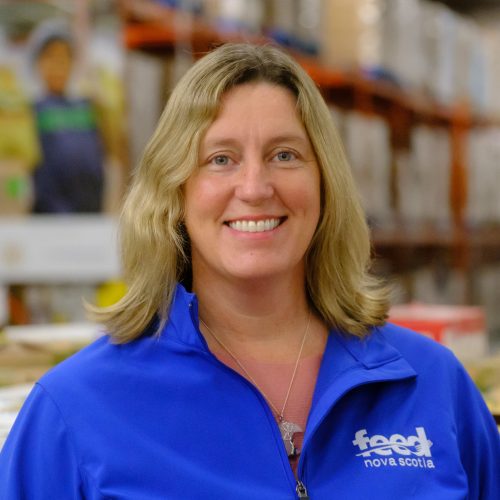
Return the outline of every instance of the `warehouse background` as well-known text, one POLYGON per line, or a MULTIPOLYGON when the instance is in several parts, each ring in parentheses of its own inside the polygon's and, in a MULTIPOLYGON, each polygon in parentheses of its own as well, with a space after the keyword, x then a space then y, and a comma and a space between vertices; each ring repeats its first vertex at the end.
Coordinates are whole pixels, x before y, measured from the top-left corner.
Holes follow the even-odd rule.
POLYGON ((411 326, 449 346, 466 364, 493 410, 500 413, 500 199, 498 192, 500 154, 500 1, 356 0, 106 0, 42 1, 2 0, 0 6, 0 443, 29 387, 48 368, 100 334, 98 326, 87 324, 81 298, 102 305, 114 303, 123 293, 116 240, 116 219, 127 184, 175 82, 197 58, 226 40, 277 44, 290 51, 314 78, 327 101, 344 142, 373 233, 374 271, 394 284, 392 320, 411 326), (92 133, 103 169, 101 206, 85 210, 75 205, 56 210, 35 208, 38 186, 34 180, 45 162, 44 127, 55 127, 70 144, 67 165, 69 176, 81 157, 76 139, 84 126, 92 133), (85 103, 85 124, 72 111, 68 118, 46 117, 35 106, 46 98, 46 82, 41 72, 37 42, 51 30, 67 30, 72 39, 71 62, 65 92, 69 105, 85 103))

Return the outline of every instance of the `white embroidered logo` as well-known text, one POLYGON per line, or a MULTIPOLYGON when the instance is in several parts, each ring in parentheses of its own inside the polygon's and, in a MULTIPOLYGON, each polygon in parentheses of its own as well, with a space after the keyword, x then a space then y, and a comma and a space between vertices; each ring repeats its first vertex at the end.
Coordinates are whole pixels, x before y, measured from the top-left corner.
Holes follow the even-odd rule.
POLYGON ((434 444, 427 438, 424 427, 416 427, 416 435, 412 435, 405 437, 400 434, 394 434, 389 437, 381 435, 375 435, 368 437, 366 429, 361 429, 355 433, 355 439, 352 441, 353 445, 358 447, 360 451, 356 456, 363 457, 364 467, 401 466, 428 468, 436 468, 432 459, 431 446, 434 444))

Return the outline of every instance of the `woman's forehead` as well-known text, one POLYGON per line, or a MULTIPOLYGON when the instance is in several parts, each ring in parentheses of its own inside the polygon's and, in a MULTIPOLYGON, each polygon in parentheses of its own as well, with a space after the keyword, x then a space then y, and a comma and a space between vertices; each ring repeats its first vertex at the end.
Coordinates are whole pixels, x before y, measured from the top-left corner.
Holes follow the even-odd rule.
POLYGON ((223 95, 218 113, 215 119, 209 127, 205 136, 205 142, 220 143, 230 141, 231 137, 249 133, 249 129, 268 135, 296 140, 309 139, 297 109, 296 97, 287 88, 265 82, 243 84, 233 87, 223 95))

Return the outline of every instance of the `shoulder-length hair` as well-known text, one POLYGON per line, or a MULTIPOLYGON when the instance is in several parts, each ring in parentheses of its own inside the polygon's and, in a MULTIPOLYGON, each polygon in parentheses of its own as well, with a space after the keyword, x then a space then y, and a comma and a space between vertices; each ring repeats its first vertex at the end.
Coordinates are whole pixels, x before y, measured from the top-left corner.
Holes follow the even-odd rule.
POLYGON ((161 328, 167 320, 176 284, 191 275, 189 240, 182 222, 184 209, 183 186, 198 164, 199 147, 206 131, 217 116, 223 95, 234 86, 252 82, 265 82, 288 88, 296 97, 297 109, 313 146, 321 176, 321 216, 306 255, 306 288, 310 302, 328 326, 362 337, 371 326, 382 324, 385 320, 388 306, 387 291, 368 271, 371 250, 368 229, 344 152, 328 108, 315 84, 299 64, 276 47, 245 44, 226 44, 209 53, 190 68, 174 89, 132 180, 131 188, 125 200, 120 223, 121 247, 124 278, 128 287, 125 296, 113 306, 100 309, 91 307, 91 315, 106 326, 115 342, 124 343, 137 338, 152 321, 159 318, 161 328))

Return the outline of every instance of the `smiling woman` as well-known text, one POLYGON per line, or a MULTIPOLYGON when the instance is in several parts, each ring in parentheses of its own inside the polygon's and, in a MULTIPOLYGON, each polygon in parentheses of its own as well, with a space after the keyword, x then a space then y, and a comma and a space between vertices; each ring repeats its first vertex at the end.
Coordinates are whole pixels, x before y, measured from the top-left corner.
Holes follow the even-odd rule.
POLYGON ((219 114, 206 133, 200 148, 200 166, 187 181, 185 187, 185 222, 191 245, 191 262, 193 273, 193 289, 199 294, 211 294, 220 287, 221 281, 243 286, 251 280, 254 286, 269 288, 270 283, 286 276, 286 282, 303 283, 305 274, 305 255, 319 220, 320 210, 320 176, 314 153, 306 132, 297 113, 294 94, 282 87, 265 83, 249 83, 232 88, 224 96, 219 114))
POLYGON ((387 289, 368 273, 370 254, 368 230, 349 169, 327 107, 314 83, 293 59, 272 46, 226 45, 217 49, 196 63, 174 90, 134 178, 121 219, 123 266, 129 289, 122 301, 104 310, 93 309, 94 316, 108 327, 106 335, 41 378, 24 406, 0 456, 0 497, 11 499, 82 498, 161 499, 325 499, 450 498, 493 499, 499 490, 500 439, 492 418, 467 373, 449 351, 422 336, 386 323, 387 289))

